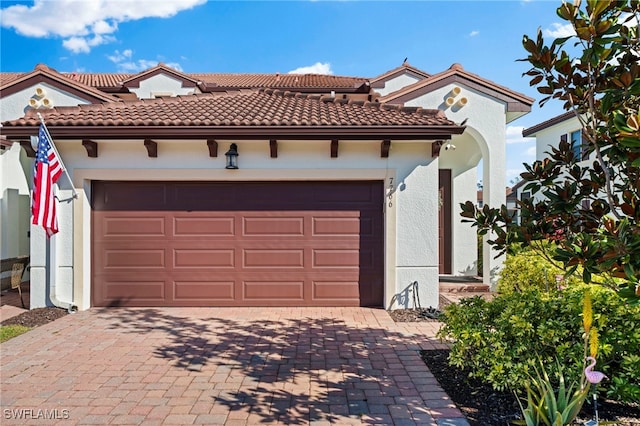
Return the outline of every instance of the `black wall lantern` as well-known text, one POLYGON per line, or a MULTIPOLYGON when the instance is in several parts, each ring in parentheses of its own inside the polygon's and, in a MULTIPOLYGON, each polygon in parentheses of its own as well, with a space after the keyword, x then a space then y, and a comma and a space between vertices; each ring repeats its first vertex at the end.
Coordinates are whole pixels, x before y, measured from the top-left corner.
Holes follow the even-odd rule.
POLYGON ((229 150, 225 153, 226 159, 226 169, 238 169, 238 161, 237 157, 239 156, 236 143, 232 143, 230 146, 229 150))

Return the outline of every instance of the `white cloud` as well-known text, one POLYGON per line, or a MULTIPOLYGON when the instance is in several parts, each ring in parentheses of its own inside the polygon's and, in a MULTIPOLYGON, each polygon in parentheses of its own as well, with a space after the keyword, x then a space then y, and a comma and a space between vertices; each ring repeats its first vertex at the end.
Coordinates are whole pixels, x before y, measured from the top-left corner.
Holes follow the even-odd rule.
POLYGON ((537 153, 536 146, 533 146, 526 150, 525 155, 528 157, 535 157, 537 153))
POLYGON ((115 32, 117 29, 117 23, 113 22, 115 23, 110 24, 104 20, 100 20, 92 25, 92 32, 96 34, 109 34, 115 32))
POLYGON ((123 61, 131 58, 133 53, 131 49, 125 49, 124 51, 120 52, 119 50, 115 50, 113 55, 107 55, 107 58, 111 61, 115 63, 119 63, 123 61))
MULTIPOLYGON (((136 73, 157 66, 160 61, 156 60, 141 59, 135 60, 133 57, 133 51, 130 49, 126 49, 121 52, 116 49, 112 55, 107 55, 107 58, 117 66, 118 72, 129 73, 136 73)), ((180 64, 176 62, 162 62, 167 66, 176 70, 182 72, 183 70, 180 64)))
POLYGON ((63 46, 76 53, 83 52, 89 52, 90 48, 116 40, 111 34, 117 31, 119 23, 136 20, 149 17, 166 18, 173 16, 183 10, 190 9, 206 2, 206 0, 171 0, 153 1, 91 0, 34 0, 33 6, 15 5, 1 9, 1 26, 7 28, 13 28, 18 33, 25 36, 38 38, 49 37, 63 37, 63 46))
POLYGON ((480 34, 480 32, 476 30, 474 30, 469 33, 470 38, 471 37, 474 37, 480 34))
POLYGON ((525 128, 522 126, 507 126, 506 131, 506 144, 526 143, 530 142, 534 140, 534 138, 526 138, 522 136, 522 132, 525 128))
POLYGON ((68 39, 63 41, 63 46, 74 53, 89 53, 92 47, 107 43, 115 40, 115 37, 111 36, 104 36, 100 34, 96 34, 92 37, 72 37, 68 39))
POLYGON ((333 73, 330 63, 325 63, 317 62, 310 66, 306 66, 298 68, 288 72, 288 74, 321 74, 332 75, 333 73))
POLYGON ((78 37, 72 37, 62 42, 63 46, 67 49, 75 53, 87 53, 91 50, 88 43, 84 38, 78 37))
POLYGON ((548 37, 559 38, 567 37, 575 35, 574 27, 569 23, 568 24, 552 23, 551 28, 547 28, 543 30, 543 35, 548 37))

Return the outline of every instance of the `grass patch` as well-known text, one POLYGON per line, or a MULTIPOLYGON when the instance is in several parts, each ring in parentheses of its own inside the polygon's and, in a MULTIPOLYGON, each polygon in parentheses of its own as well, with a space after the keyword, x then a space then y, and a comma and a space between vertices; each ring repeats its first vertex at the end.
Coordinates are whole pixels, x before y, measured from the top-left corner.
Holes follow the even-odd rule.
POLYGON ((26 326, 18 325, 6 325, 4 326, 0 326, 0 343, 22 334, 30 330, 32 328, 26 326))

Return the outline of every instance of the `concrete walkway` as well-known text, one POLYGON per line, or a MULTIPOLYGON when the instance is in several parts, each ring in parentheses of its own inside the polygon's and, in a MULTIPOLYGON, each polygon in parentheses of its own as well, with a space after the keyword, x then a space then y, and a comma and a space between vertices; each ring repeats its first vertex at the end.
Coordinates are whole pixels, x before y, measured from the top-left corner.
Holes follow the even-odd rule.
POLYGON ((0 369, 2 424, 120 424, 143 425, 179 424, 238 425, 349 425, 370 424, 393 425, 468 425, 461 413, 442 390, 419 356, 418 350, 444 347, 434 336, 439 323, 394 323, 384 310, 353 308, 113 308, 92 310, 69 315, 0 345, 1 365, 0 369))

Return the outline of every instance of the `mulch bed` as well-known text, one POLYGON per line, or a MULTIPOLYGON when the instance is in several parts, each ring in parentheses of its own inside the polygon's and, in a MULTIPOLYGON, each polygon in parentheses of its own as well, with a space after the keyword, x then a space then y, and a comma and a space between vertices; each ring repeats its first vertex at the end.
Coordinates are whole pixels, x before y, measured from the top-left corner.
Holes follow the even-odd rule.
POLYGON ((16 316, 3 320, 0 325, 20 325, 32 328, 43 325, 60 318, 68 314, 66 310, 59 308, 47 307, 45 308, 38 308, 24 312, 16 316))
MULTIPOLYGON (((448 395, 466 417, 471 426, 498 426, 509 425, 514 420, 520 418, 520 409, 514 395, 510 392, 502 392, 494 390, 491 386, 477 379, 468 378, 468 373, 448 364, 449 350, 429 350, 420 352, 422 359, 448 395)), ((600 422, 607 421, 613 422, 608 424, 631 426, 640 426, 640 406, 636 404, 627 405, 608 400, 604 400, 602 396, 598 399, 598 410, 600 422)), ((388 312, 395 322, 420 321, 428 321, 432 322, 437 320, 424 316, 424 309, 401 309, 388 312)), ((588 420, 594 418, 594 410, 590 399, 584 406, 578 418, 578 424, 583 424, 588 420)))

